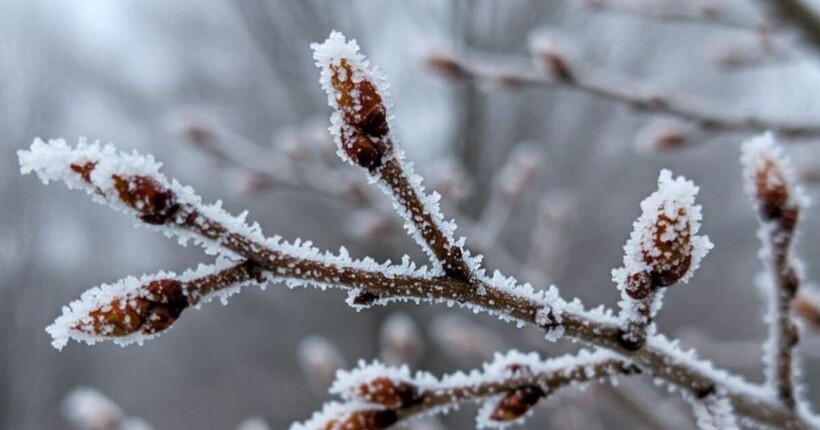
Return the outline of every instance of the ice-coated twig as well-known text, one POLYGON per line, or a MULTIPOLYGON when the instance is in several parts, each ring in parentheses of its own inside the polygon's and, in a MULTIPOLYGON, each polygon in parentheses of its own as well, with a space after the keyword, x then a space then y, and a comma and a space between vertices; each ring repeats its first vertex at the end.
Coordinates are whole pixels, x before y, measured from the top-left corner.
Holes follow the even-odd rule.
POLYGON ((738 421, 733 409, 730 401, 724 396, 715 393, 707 396, 701 399, 689 399, 695 416, 697 425, 700 430, 739 430, 738 421))
POLYGON ((502 87, 540 86, 559 87, 582 92, 641 110, 678 117, 693 123, 706 130, 756 132, 772 130, 786 137, 810 137, 820 135, 820 126, 815 122, 802 122, 773 119, 746 113, 714 108, 649 88, 612 76, 597 76, 589 72, 592 68, 576 64, 557 48, 552 41, 545 42, 536 38, 533 42, 532 53, 533 59, 501 57, 473 52, 460 54, 442 50, 429 54, 425 59, 426 64, 441 75, 459 80, 495 83, 502 87), (536 67, 532 67, 532 61, 536 62, 536 67))
POLYGON ((687 283, 713 245, 707 236, 698 236, 702 215, 700 206, 694 203, 699 188, 683 177, 673 178, 671 171, 663 170, 658 179, 658 190, 641 202, 642 215, 633 223, 633 230, 624 248, 623 267, 612 270, 612 277, 620 292, 621 343, 626 349, 635 350, 643 346, 648 334, 652 334, 654 316, 659 311, 665 288, 679 282, 687 283))
POLYGON ((446 413, 463 403, 472 402, 484 403, 477 418, 479 428, 503 427, 522 420, 531 413, 531 408, 541 399, 564 387, 624 375, 640 373, 640 369, 613 353, 602 351, 592 352, 583 351, 577 355, 565 356, 542 361, 535 353, 527 354, 511 351, 503 355, 497 354, 494 360, 467 374, 460 372, 439 378, 423 372, 412 375, 407 367, 396 368, 384 366, 376 362, 369 364, 361 361, 359 367, 349 372, 340 372, 330 392, 340 395, 345 403, 331 403, 306 422, 293 425, 290 430, 346 429, 357 430, 380 430, 421 415, 446 413))
POLYGON ((382 73, 378 68, 371 69, 369 63, 361 53, 355 40, 347 41, 341 33, 333 32, 324 43, 311 45, 317 67, 321 70, 320 82, 328 97, 328 103, 334 109, 330 129, 336 141, 340 156, 351 163, 367 169, 372 179, 388 194, 393 197, 397 210, 404 216, 406 229, 427 252, 433 264, 439 266, 447 276, 464 280, 469 279, 473 273, 467 262, 467 254, 462 247, 463 241, 457 242, 454 237, 455 223, 445 220, 439 209, 439 195, 435 193, 428 195, 421 184, 422 179, 414 173, 412 165, 406 161, 390 126, 391 117, 390 110, 392 102, 382 73))
POLYGON ((770 298, 767 320, 770 329, 766 347, 767 382, 777 393, 781 401, 792 408, 796 405, 794 349, 798 341, 798 333, 792 317, 792 302, 800 287, 802 272, 800 264, 793 254, 794 237, 801 213, 807 201, 797 183, 796 175, 789 161, 770 133, 749 140, 743 145, 741 161, 744 167, 745 188, 756 210, 761 225, 758 235, 762 242, 760 257, 765 267, 762 283, 770 298))

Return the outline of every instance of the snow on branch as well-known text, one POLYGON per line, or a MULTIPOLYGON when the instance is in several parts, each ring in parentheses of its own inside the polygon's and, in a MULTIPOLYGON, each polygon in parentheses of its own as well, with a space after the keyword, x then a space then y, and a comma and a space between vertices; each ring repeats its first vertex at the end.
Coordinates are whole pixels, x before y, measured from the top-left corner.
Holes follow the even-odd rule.
POLYGON ((623 267, 612 271, 612 277, 621 293, 620 314, 622 321, 620 342, 626 349, 635 350, 643 346, 647 336, 653 329, 652 320, 661 307, 661 302, 665 287, 689 280, 713 245, 707 236, 697 236, 702 218, 700 205, 695 205, 695 197, 699 189, 691 182, 682 177, 673 178, 670 170, 663 170, 658 177, 658 190, 641 202, 642 215, 633 223, 633 230, 624 248, 623 267))
POLYGON ((358 368, 348 372, 340 371, 330 393, 339 395, 344 402, 332 402, 306 422, 294 424, 290 430, 380 430, 422 415, 446 413, 467 402, 482 403, 477 419, 478 428, 501 428, 522 421, 532 413, 532 408, 538 401, 567 386, 578 386, 592 381, 609 379, 619 375, 630 375, 640 373, 640 369, 617 355, 606 351, 581 351, 578 355, 542 360, 534 353, 527 354, 511 351, 503 355, 498 353, 492 362, 485 363, 482 369, 466 373, 460 372, 437 378, 426 372, 411 373, 407 367, 388 367, 376 362, 369 364, 362 361, 358 368))
POLYGON ((406 230, 428 254, 433 264, 440 267, 450 277, 467 280, 478 265, 477 261, 468 262, 470 255, 462 248, 464 240, 456 241, 453 235, 456 227, 452 221, 445 221, 439 207, 440 196, 436 193, 428 195, 422 186, 422 178, 415 174, 412 165, 405 161, 404 155, 391 131, 389 110, 392 104, 383 73, 377 68, 371 69, 368 61, 359 51, 359 47, 355 40, 347 41, 341 33, 333 32, 325 42, 311 45, 317 67, 321 70, 320 82, 328 97, 328 102, 333 111, 330 130, 336 141, 341 158, 367 169, 372 178, 389 195, 393 197, 398 212, 404 217, 406 230))
POLYGON ((797 182, 796 175, 789 161, 770 133, 749 140, 743 145, 741 161, 744 167, 744 177, 746 190, 757 212, 760 225, 758 235, 762 243, 760 257, 764 264, 765 271, 761 278, 762 286, 769 296, 769 309, 766 318, 770 328, 764 356, 767 366, 767 382, 777 393, 779 398, 790 407, 794 407, 796 402, 795 384, 794 349, 798 341, 798 335, 792 314, 792 302, 799 290, 802 276, 802 266, 793 253, 793 248, 797 225, 802 211, 808 202, 797 182))
POLYGON ((518 88, 524 86, 540 86, 565 88, 609 100, 639 110, 668 115, 688 121, 704 130, 715 131, 755 131, 772 130, 786 137, 810 137, 820 135, 820 126, 816 123, 777 120, 742 112, 732 112, 685 99, 634 83, 627 80, 610 76, 600 76, 600 70, 580 64, 567 49, 551 38, 535 37, 531 44, 531 59, 494 56, 476 52, 458 53, 442 50, 431 53, 424 60, 428 67, 439 74, 452 80, 488 83, 504 88, 518 88))

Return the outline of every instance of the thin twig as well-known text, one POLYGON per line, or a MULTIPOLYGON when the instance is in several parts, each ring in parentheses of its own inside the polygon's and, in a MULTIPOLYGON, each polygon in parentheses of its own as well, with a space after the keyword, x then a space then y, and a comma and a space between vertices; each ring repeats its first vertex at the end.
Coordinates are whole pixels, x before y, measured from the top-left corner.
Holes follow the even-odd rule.
POLYGON ((426 61, 429 66, 446 76, 477 81, 495 83, 505 87, 535 86, 558 87, 585 93, 638 109, 674 116, 691 122, 707 130, 755 132, 771 130, 790 138, 820 136, 820 126, 815 123, 792 122, 761 117, 752 114, 734 113, 724 110, 716 110, 665 95, 654 90, 647 90, 633 83, 595 77, 568 63, 565 58, 554 53, 545 53, 534 61, 546 63, 548 73, 539 72, 522 59, 491 57, 474 53, 462 55, 441 51, 429 55, 426 61))

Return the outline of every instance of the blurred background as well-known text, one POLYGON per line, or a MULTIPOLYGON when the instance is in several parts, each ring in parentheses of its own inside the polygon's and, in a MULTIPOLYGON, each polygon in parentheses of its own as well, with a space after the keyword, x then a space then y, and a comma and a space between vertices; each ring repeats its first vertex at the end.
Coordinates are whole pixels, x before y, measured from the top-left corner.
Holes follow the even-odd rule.
MULTIPOLYGON (((621 264, 622 250, 643 198, 654 190, 659 169, 668 168, 700 184, 704 230, 716 245, 691 283, 670 289, 657 325, 720 365, 761 382, 762 301, 753 279, 760 269, 755 215, 742 191, 738 144, 769 126, 791 133, 782 133, 811 197, 820 178, 820 44, 810 2, 805 10, 779 6, 781 2, 745 0, 654 1, 420 0, 387 1, 189 0, 0 0, 0 417, 0 429, 72 429, 62 410, 64 396, 77 386, 92 386, 157 429, 230 429, 255 415, 277 429, 306 418, 326 400, 327 369, 379 357, 439 373, 477 366, 496 350, 517 349, 555 356, 578 346, 546 343, 539 333, 444 307, 393 305, 358 313, 344 304, 343 292, 249 288, 225 306, 213 303, 186 314, 169 333, 140 347, 69 345, 62 353, 54 350, 44 329, 72 299, 93 285, 163 269, 180 271, 210 259, 195 247, 184 248, 58 184, 44 188, 33 176, 19 176, 15 151, 29 146, 34 137, 76 139, 83 136, 152 154, 165 163, 165 173, 193 186, 208 202, 221 199, 232 214, 247 210, 269 235, 306 239, 327 250, 346 246, 353 256, 396 260, 406 253, 423 263, 423 256, 402 231, 385 197, 367 187, 363 173, 338 161, 326 132, 329 112, 308 47, 336 29, 359 41, 365 54, 388 74, 393 95, 396 133, 428 185, 443 194, 447 215, 455 217, 470 249, 486 255, 485 265, 539 286, 555 283, 567 297, 579 296, 587 305, 615 305, 618 295, 609 270, 621 264), (685 116, 663 111, 668 105, 684 106, 685 116), (588 88, 612 89, 618 96, 601 96, 588 88)), ((682 402, 644 381, 625 381, 618 389, 598 388, 564 394, 543 404, 524 428, 572 429, 693 427, 682 402)), ((814 207, 806 215, 799 244, 809 280, 819 277, 820 219, 814 207)), ((807 323, 802 349, 810 399, 820 390, 820 341, 807 323)), ((473 413, 467 408, 440 420, 415 424, 419 429, 472 428, 473 413)))

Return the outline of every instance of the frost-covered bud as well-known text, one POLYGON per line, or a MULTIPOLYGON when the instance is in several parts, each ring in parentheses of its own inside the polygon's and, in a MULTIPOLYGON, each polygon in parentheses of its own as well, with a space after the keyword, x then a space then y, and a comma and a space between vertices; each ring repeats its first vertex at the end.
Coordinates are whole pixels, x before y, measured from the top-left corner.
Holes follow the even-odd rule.
POLYGON ((83 387, 73 389, 63 400, 62 408, 64 415, 68 421, 78 429, 89 430, 113 430, 118 428, 120 422, 124 417, 123 412, 120 407, 104 395, 95 389, 83 387))
POLYGON ((330 419, 321 430, 380 430, 388 428, 398 421, 398 417, 395 411, 391 409, 371 409, 352 412, 338 419, 330 419))
POLYGON ((86 291, 80 299, 63 308, 63 314, 45 330, 54 338, 52 344, 60 350, 72 338, 92 344, 100 340, 109 339, 117 340, 122 344, 143 340, 169 328, 186 308, 191 304, 180 282, 174 279, 157 279, 141 281, 135 278, 128 278, 113 285, 106 285, 86 291))
POLYGON ((112 178, 120 199, 127 205, 140 213, 140 220, 150 224, 163 224, 170 220, 180 209, 173 191, 164 187, 158 181, 146 176, 137 176, 127 177, 115 175, 112 178))
POLYGON ((546 396, 546 394, 543 389, 537 386, 527 386, 507 393, 497 402, 495 407, 489 416, 489 419, 498 422, 507 422, 516 420, 524 416, 536 405, 538 401, 546 396))
POLYGON ((380 78, 379 70, 371 70, 367 61, 361 53, 355 40, 347 41, 341 33, 333 32, 324 43, 310 45, 314 51, 315 64, 321 69, 320 83, 328 95, 329 104, 337 111, 332 121, 331 131, 336 137, 339 147, 353 163, 371 170, 379 167, 389 149, 388 140, 384 139, 389 131, 387 108, 378 79, 380 78))
POLYGON ((312 386, 323 392, 324 392, 333 381, 336 373, 339 369, 346 367, 347 364, 339 350, 331 343, 323 337, 314 335, 306 338, 301 341, 297 351, 300 363, 304 372, 312 386))
POLYGON ((805 206, 807 202, 797 184, 797 178, 789 162, 784 155, 781 147, 777 146, 771 133, 767 133, 761 136, 748 140, 742 147, 741 161, 744 167, 744 179, 746 191, 753 202, 761 220, 765 222, 775 221, 785 229, 792 230, 796 225, 801 207, 805 206))
POLYGON ((633 223, 633 231, 624 249, 624 268, 613 270, 613 280, 620 285, 632 285, 639 288, 648 283, 653 287, 665 287, 681 281, 686 283, 698 267, 702 259, 713 246, 708 237, 697 235, 702 217, 700 205, 695 205, 695 197, 699 188, 681 176, 673 179, 671 171, 663 170, 658 177, 658 190, 641 202, 642 215, 633 223))
POLYGON ((368 402, 382 405, 391 408, 397 408, 410 406, 418 402, 420 398, 420 391, 418 387, 412 383, 401 381, 396 381, 386 377, 377 377, 356 387, 356 397, 368 402))
POLYGON ((389 364, 412 364, 421 354, 424 347, 419 328, 410 316, 406 314, 397 312, 390 315, 382 326, 380 335, 381 351, 382 359, 389 364))
MULTIPOLYGON (((173 192, 151 177, 145 176, 124 176, 115 174, 111 176, 115 190, 121 201, 131 208, 137 211, 141 220, 150 224, 164 224, 177 213, 180 207, 173 192)), ((98 162, 87 162, 83 163, 74 163, 70 165, 70 169, 81 176, 84 181, 91 184, 91 175, 97 166, 98 162)))
POLYGON ((88 317, 79 319, 72 328, 90 335, 117 337, 127 336, 136 332, 147 334, 153 334, 167 329, 174 323, 184 309, 188 307, 188 299, 184 294, 178 281, 170 279, 155 280, 146 285, 142 296, 128 296, 114 299, 106 303, 102 303, 97 307, 88 312, 88 317))

